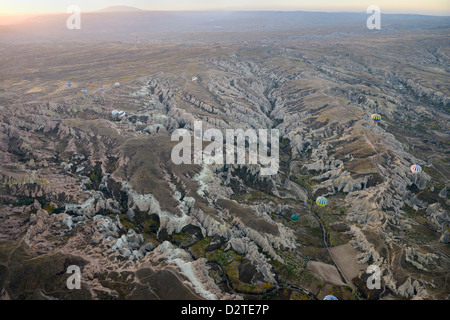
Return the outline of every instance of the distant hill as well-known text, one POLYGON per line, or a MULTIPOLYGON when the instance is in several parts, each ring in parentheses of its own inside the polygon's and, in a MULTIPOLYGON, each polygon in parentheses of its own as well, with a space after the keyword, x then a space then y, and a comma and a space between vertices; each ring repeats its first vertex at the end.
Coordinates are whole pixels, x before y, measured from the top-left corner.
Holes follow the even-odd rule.
MULTIPOLYGON (((369 33, 366 24, 369 15, 365 13, 334 13, 320 12, 234 11, 149 11, 127 6, 111 6, 100 11, 83 13, 81 19, 81 30, 69 30, 66 23, 69 14, 61 14, 37 16, 9 25, 5 29, 0 23, 0 43, 17 43, 22 42, 86 40, 103 41, 142 41, 158 39, 186 39, 187 35, 191 33, 193 39, 198 39, 199 34, 217 39, 220 34, 224 35, 226 39, 233 39, 236 35, 251 32, 246 36, 249 40, 254 38, 254 33, 266 34, 272 32, 302 31, 309 36, 328 33, 342 32, 353 33, 369 33)), ((440 17, 394 14, 396 15, 382 15, 382 32, 395 30, 450 28, 450 17, 440 17)))
POLYGON ((106 8, 105 8, 98 11, 99 12, 140 12, 145 10, 143 10, 138 8, 127 6, 111 6, 106 8))

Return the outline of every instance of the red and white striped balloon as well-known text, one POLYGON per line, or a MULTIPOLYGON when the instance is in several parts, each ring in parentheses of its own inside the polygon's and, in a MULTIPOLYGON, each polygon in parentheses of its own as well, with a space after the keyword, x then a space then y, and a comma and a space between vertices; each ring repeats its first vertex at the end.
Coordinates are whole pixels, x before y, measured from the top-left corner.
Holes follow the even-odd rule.
POLYGON ((411 172, 414 174, 419 173, 423 170, 422 169, 420 165, 417 165, 415 164, 411 166, 411 172))

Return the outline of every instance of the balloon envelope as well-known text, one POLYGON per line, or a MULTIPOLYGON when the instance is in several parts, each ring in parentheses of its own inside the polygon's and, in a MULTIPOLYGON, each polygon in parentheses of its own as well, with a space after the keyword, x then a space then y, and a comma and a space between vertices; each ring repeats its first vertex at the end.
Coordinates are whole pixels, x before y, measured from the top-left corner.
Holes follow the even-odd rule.
POLYGON ((371 118, 374 122, 378 122, 381 121, 381 116, 378 114, 372 114, 371 118))
POLYGON ((118 82, 116 82, 115 85, 116 88, 120 87, 120 83, 118 82))
POLYGON ((291 220, 295 222, 297 222, 299 218, 298 217, 298 216, 294 214, 294 215, 291 216, 291 220))
POLYGON ((338 300, 335 296, 331 295, 326 295, 328 296, 325 296, 323 300, 338 300))
POLYGON ((68 87, 71 87, 72 83, 70 81, 68 82, 67 83, 68 87))
POLYGON ((422 169, 420 165, 412 165, 411 168, 411 172, 414 174, 419 173, 423 170, 422 169))
POLYGON ((316 199, 316 204, 322 207, 326 206, 327 204, 327 199, 325 197, 321 196, 316 199))

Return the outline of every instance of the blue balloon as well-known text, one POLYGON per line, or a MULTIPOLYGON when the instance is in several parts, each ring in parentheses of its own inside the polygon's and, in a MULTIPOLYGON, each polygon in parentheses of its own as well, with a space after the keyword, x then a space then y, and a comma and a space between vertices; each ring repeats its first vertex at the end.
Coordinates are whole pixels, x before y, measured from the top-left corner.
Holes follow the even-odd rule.
POLYGON ((69 80, 67 83, 68 87, 71 87, 72 84, 69 80))
POLYGON ((326 295, 328 296, 325 296, 323 300, 338 300, 335 296, 331 295, 326 295))
POLYGON ((371 117, 371 118, 373 121, 374 122, 380 122, 381 120, 381 116, 378 114, 373 114, 371 117))

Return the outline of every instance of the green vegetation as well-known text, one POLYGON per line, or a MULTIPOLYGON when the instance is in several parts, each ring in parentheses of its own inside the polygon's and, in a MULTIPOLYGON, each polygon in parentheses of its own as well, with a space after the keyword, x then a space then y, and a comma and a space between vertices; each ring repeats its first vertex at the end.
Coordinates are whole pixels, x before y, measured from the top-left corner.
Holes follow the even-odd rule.
POLYGON ((204 238, 193 245, 189 248, 189 249, 193 256, 197 259, 200 257, 206 256, 205 255, 205 251, 211 241, 211 238, 209 237, 204 237, 204 238))
POLYGON ((49 184, 49 182, 47 179, 43 178, 27 177, 19 179, 16 179, 12 177, 8 176, 3 176, 2 178, 2 182, 0 183, 0 187, 3 188, 10 187, 15 185, 36 184, 49 184))
POLYGON ((47 204, 48 202, 45 198, 41 197, 36 197, 36 198, 25 196, 18 196, 17 199, 17 201, 12 205, 17 206, 28 206, 32 204, 37 200, 41 206, 41 207, 45 209, 46 207, 49 208, 50 206, 47 206, 47 204))
POLYGON ((93 190, 98 190, 102 180, 103 174, 103 173, 101 169, 101 163, 99 162, 97 162, 95 166, 90 172, 88 175, 90 179, 89 187, 93 190))
POLYGON ((49 213, 53 213, 53 212, 55 209, 55 207, 49 204, 47 204, 42 208, 45 210, 49 213))
POLYGON ((220 250, 216 250, 209 252, 205 253, 206 258, 210 261, 214 261, 216 262, 223 267, 228 265, 234 262, 239 262, 242 260, 242 256, 241 256, 233 250, 223 251, 225 250, 218 249, 220 250))
POLYGON ((118 215, 120 220, 125 229, 132 229, 137 232, 142 233, 144 238, 145 242, 151 242, 155 244, 158 244, 157 237, 157 233, 159 229, 159 217, 155 214, 149 215, 136 209, 135 216, 132 220, 128 218, 129 217, 125 214, 118 215))
POLYGON ((313 227, 310 229, 310 233, 315 237, 321 237, 322 235, 322 229, 319 227, 313 227))
POLYGON ((233 289, 239 292, 247 293, 263 293, 272 288, 273 284, 267 283, 256 285, 243 282, 239 278, 239 267, 243 260, 243 257, 233 250, 229 250, 225 251, 221 249, 205 253, 205 256, 208 260, 217 263, 222 269, 228 278, 233 289))
POLYGON ((312 194, 312 190, 311 186, 313 186, 318 183, 316 182, 311 180, 312 176, 309 175, 303 176, 296 174, 295 175, 291 175, 291 180, 295 182, 299 185, 304 187, 307 190, 308 194, 312 194))
POLYGON ((183 248, 183 247, 187 247, 191 245, 192 245, 193 241, 195 241, 191 235, 187 232, 181 232, 183 233, 173 234, 169 235, 169 241, 174 244, 183 248))
POLYGON ((130 294, 133 289, 132 285, 126 282, 110 282, 105 280, 101 280, 103 281, 100 281, 101 285, 105 287, 113 290, 117 292, 118 294, 118 299, 124 300, 130 294))

